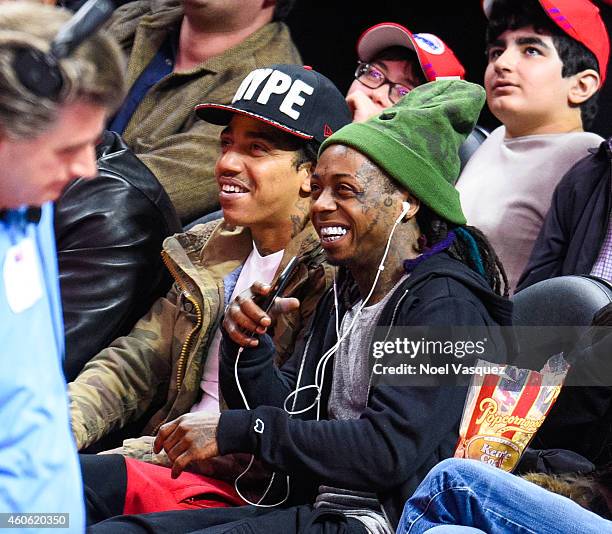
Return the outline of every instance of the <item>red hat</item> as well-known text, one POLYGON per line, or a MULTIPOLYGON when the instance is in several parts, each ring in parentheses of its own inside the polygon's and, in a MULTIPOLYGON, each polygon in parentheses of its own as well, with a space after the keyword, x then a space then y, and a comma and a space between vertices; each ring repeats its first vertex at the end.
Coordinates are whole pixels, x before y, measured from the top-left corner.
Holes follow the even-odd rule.
POLYGON ((415 51, 424 75, 428 81, 452 78, 463 79, 466 71, 451 49, 437 36, 427 33, 414 34, 400 24, 389 22, 384 22, 371 27, 364 32, 357 41, 357 56, 362 61, 369 62, 383 49, 393 46, 401 46, 415 51))
MULTIPOLYGON (((550 19, 570 37, 581 43, 594 54, 598 62, 602 86, 605 81, 610 49, 610 44, 608 34, 600 15, 600 9, 589 0, 538 0, 540 4, 550 19)), ((483 0, 482 4, 485 15, 489 18, 494 0, 483 0)))

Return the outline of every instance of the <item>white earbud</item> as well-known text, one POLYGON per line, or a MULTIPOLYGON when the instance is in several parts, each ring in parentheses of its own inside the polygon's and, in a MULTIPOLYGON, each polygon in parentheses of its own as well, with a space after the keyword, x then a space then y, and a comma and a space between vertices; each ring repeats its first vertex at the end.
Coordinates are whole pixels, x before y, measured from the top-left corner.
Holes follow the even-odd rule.
POLYGON ((407 201, 403 201, 402 204, 402 210, 401 217, 405 216, 409 211, 411 207, 411 204, 407 201))

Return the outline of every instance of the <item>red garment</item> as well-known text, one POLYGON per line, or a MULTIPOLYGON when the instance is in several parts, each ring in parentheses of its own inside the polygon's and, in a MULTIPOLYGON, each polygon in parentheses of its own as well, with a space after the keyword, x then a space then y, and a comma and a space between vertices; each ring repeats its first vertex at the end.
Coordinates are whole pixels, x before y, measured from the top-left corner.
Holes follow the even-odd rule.
POLYGON ((246 504, 238 495, 232 485, 216 479, 184 471, 177 479, 171 479, 171 469, 151 464, 130 458, 125 458, 127 474, 127 486, 123 514, 135 514, 188 509, 238 506, 246 504))

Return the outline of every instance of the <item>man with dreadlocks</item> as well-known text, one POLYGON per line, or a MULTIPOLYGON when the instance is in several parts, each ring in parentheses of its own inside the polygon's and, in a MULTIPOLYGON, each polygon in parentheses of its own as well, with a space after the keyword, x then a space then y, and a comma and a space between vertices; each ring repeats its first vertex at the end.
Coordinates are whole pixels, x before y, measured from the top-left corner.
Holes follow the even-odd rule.
MULTIPOLYGON (((481 232, 465 225, 458 194, 452 185, 459 171, 458 148, 473 127, 485 99, 482 87, 460 80, 442 80, 417 87, 393 107, 364 122, 347 125, 323 142, 317 167, 311 178, 311 217, 330 262, 340 266, 337 287, 321 299, 304 340, 280 369, 274 363, 274 345, 266 331, 275 316, 299 305, 296 299, 276 298, 270 317, 250 298, 250 294, 268 295, 270 287, 257 283, 231 303, 225 313, 220 371, 221 390, 230 409, 222 413, 215 430, 197 413, 186 414, 162 426, 154 443, 155 452, 166 450, 176 477, 193 461, 203 466, 208 458, 233 452, 250 453, 281 474, 275 480, 284 482, 287 474, 294 501, 308 504, 279 508, 269 507, 285 501, 283 491, 263 489, 254 506, 117 517, 94 525, 92 532, 136 531, 290 533, 393 533, 405 502, 432 466, 454 453, 468 382, 457 380, 392 383, 375 378, 372 359, 376 326, 425 327, 477 326, 486 332, 491 356, 500 361, 511 348, 497 326, 510 324, 512 304, 502 296, 503 269, 481 232)), ((471 366, 475 357, 466 355, 462 361, 471 366)))

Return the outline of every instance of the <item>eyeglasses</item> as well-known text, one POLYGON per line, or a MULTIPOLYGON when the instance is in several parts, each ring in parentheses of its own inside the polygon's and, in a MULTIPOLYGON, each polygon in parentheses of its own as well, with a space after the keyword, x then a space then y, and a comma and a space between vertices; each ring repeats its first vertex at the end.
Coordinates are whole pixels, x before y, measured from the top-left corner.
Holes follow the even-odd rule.
POLYGON ((358 61, 358 65, 354 75, 355 79, 368 88, 375 89, 380 87, 385 84, 389 85, 389 91, 388 95, 389 99, 392 103, 397 103, 400 99, 411 91, 414 87, 407 86, 402 84, 391 81, 387 77, 380 69, 374 65, 360 61, 358 61))

